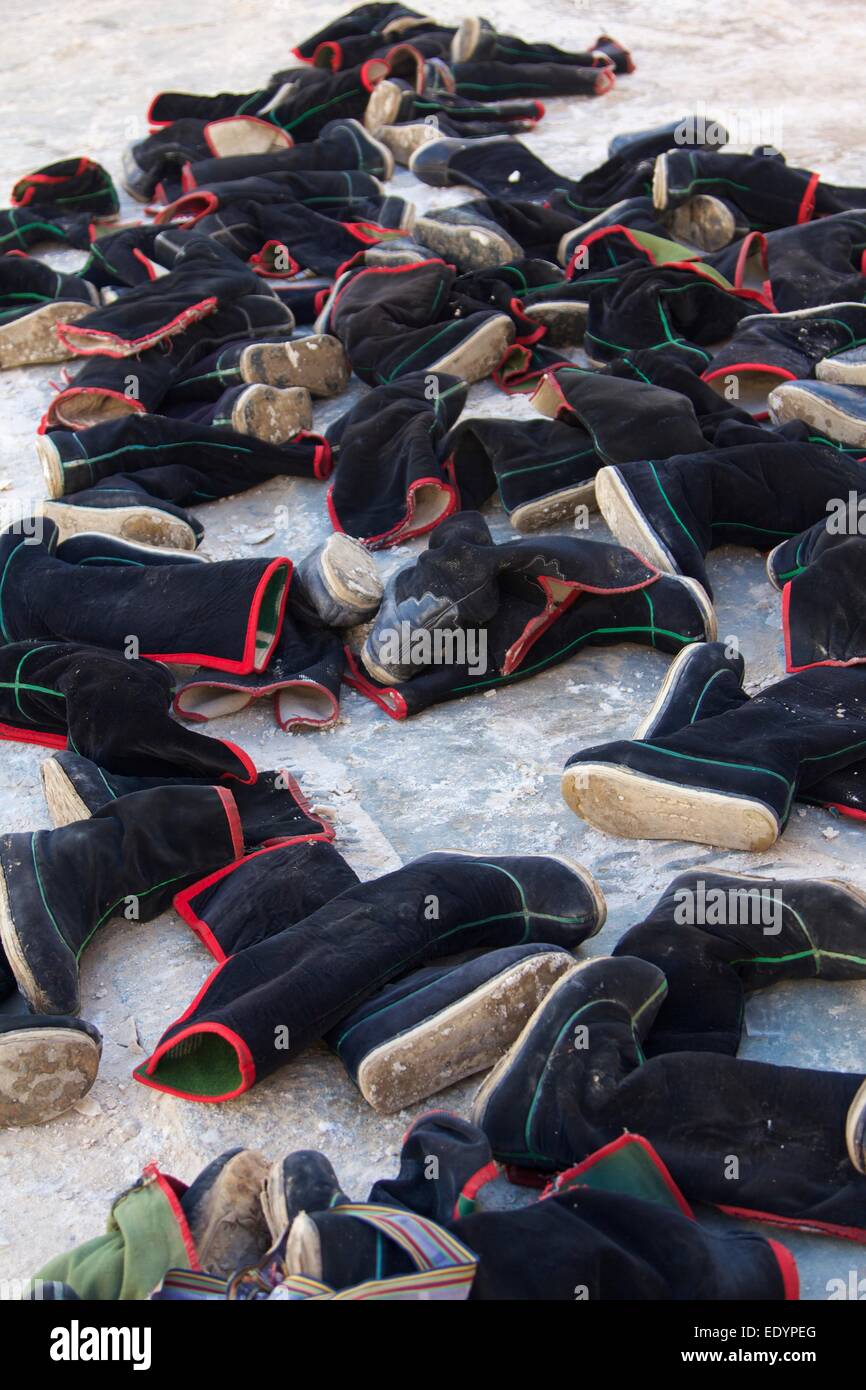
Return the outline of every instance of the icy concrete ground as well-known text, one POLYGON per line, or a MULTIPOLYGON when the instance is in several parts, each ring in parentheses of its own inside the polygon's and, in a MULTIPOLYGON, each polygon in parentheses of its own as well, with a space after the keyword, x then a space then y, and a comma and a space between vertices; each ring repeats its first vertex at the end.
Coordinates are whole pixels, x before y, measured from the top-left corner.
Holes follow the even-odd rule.
MULTIPOLYGON (((316 800, 335 807, 345 850, 362 873, 378 873, 433 847, 565 852, 592 867, 609 901, 608 924, 585 953, 606 953, 676 871, 712 863, 770 874, 843 876, 866 888, 863 829, 817 810, 798 810, 780 842, 766 854, 749 856, 675 843, 644 843, 606 838, 573 817, 559 797, 559 769, 576 746, 629 735, 657 689, 668 659, 638 647, 585 652, 570 664, 488 697, 475 696, 398 725, 353 692, 344 693, 342 723, 330 733, 287 736, 275 730, 267 707, 221 722, 213 731, 242 743, 262 768, 289 763, 316 800)), ((326 1150, 351 1195, 361 1197, 375 1176, 393 1169, 409 1113, 377 1119, 324 1049, 313 1050, 236 1102, 196 1107, 132 1083, 131 1070, 188 1003, 209 971, 209 958, 176 917, 168 914, 152 925, 105 927, 83 961, 83 1011, 105 1035, 103 1065, 85 1114, 72 1113, 43 1127, 0 1134, 0 1279, 30 1274, 47 1257, 102 1230, 111 1196, 135 1178, 148 1158, 189 1181, 206 1161, 230 1144, 258 1145, 271 1155, 308 1145, 326 1150)), ((606 29, 632 49, 638 69, 603 100, 549 102, 547 117, 527 142, 554 167, 576 176, 601 161, 609 135, 705 108, 739 126, 744 147, 773 140, 795 161, 838 181, 866 183, 862 154, 862 95, 851 57, 861 8, 852 0, 765 0, 761 6, 705 0, 609 0, 603 10, 577 0, 551 0, 532 8, 506 0, 485 0, 483 11, 501 29, 581 48, 606 29)), ((75 152, 92 155, 118 175, 122 145, 142 133, 148 100, 161 88, 208 92, 257 88, 275 68, 288 65, 293 43, 348 7, 331 0, 216 4, 211 0, 150 0, 133 12, 118 0, 35 0, 4 13, 5 72, 0 105, 0 191, 24 172, 75 152)), ((866 1071, 865 985, 799 984, 751 1000, 742 1055, 798 1065, 866 1071)), ((281 481, 202 510, 206 555, 221 559, 280 550, 298 558, 329 532, 322 485, 281 481), (291 522, 263 546, 252 544, 287 503, 291 522)), ((740 639, 752 690, 783 674, 779 602, 756 555, 731 548, 711 557, 720 633, 740 639)), ((0 378, 0 503, 42 495, 32 436, 60 367, 5 373, 0 378)), ((25 830, 49 825, 38 782, 40 751, 6 743, 0 755, 2 830, 25 830)), ((862 1247, 810 1236, 785 1237, 800 1262, 804 1297, 826 1298, 828 1279, 866 1274, 862 1247)), ((469 412, 529 417, 530 406, 483 385, 471 391, 469 412)), ((462 193, 427 190, 403 171, 392 185, 422 208, 462 201, 462 193)), ((435 1099, 466 1114, 476 1083, 470 1082, 435 1099)), ((465 13, 464 0, 435 0, 434 14, 456 23, 465 13)), ((383 575, 412 559, 416 544, 380 558, 383 575)), ((351 394, 316 410, 319 429, 356 398, 351 394)), ((497 537, 510 529, 497 506, 489 518, 497 537)), ((70 269, 79 257, 61 253, 51 261, 70 269)), ((607 536, 597 519, 591 534, 607 536)))

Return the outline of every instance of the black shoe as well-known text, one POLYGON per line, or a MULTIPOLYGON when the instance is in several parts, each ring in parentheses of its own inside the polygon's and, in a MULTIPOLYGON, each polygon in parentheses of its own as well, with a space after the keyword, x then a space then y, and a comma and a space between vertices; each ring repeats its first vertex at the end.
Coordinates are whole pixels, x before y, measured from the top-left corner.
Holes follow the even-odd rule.
POLYGON ((293 1151, 271 1165, 261 1195, 261 1202, 272 1240, 276 1242, 285 1234, 300 1213, 326 1211, 349 1200, 342 1190, 332 1165, 324 1155, 314 1150, 293 1151))
POLYGON ((749 851, 768 849, 785 829, 795 795, 807 792, 822 779, 863 759, 866 748, 866 673, 856 666, 846 669, 812 669, 793 675, 731 709, 652 740, 615 742, 578 752, 567 762, 562 781, 563 796, 572 810, 600 830, 631 838, 678 839, 749 851))
POLYGON ((47 1017, 13 1015, 0 1018, 0 1126, 23 1126, 47 1121, 67 1110, 89 1092, 96 1078, 102 1050, 102 1037, 93 1025, 81 1019, 67 1016, 47 1017))
POLYGON ((378 1113, 394 1113, 494 1064, 511 1043, 554 982, 575 963, 569 951, 544 945, 505 947, 459 965, 433 966, 413 973, 390 985, 345 1019, 326 1037, 366 1100, 378 1113))
POLYGON ((719 149, 728 143, 729 133, 721 123, 703 115, 698 116, 692 115, 657 127, 618 134, 608 142, 608 157, 626 154, 633 158, 653 157, 679 147, 719 149))

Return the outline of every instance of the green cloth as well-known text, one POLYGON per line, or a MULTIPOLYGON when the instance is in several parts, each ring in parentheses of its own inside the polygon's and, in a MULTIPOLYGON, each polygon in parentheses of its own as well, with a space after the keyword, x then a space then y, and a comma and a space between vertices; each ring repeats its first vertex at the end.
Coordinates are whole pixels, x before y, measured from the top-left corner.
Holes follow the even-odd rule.
POLYGON ((103 1301, 145 1300, 171 1267, 190 1265, 191 1236, 178 1214, 177 1198, 171 1199, 168 1180, 154 1171, 147 1171, 140 1181, 115 1200, 111 1210, 106 1233, 52 1259, 37 1272, 36 1279, 62 1281, 71 1287, 81 1299, 103 1301), (184 1241, 184 1233, 190 1241, 189 1248, 184 1241))

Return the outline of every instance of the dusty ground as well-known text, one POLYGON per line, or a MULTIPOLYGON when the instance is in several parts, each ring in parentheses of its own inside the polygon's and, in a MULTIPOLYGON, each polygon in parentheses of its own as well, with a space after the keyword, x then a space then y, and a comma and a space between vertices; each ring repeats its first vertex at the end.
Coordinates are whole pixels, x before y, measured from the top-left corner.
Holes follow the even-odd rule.
MULTIPOLYGON (((289 762, 315 799, 336 808, 345 852, 365 875, 379 872, 430 848, 455 846, 489 851, 562 850, 592 866, 609 900, 609 922, 590 950, 604 954, 674 873, 693 864, 717 863, 746 871, 847 877, 866 888, 863 829, 817 810, 799 811, 781 841, 764 856, 721 854, 683 844, 650 844, 608 839, 572 817, 558 796, 559 771, 567 755, 580 745, 629 734, 656 691, 668 659, 640 648, 595 652, 511 689, 436 709, 401 726, 349 691, 336 730, 288 738, 274 728, 268 708, 221 722, 213 731, 242 743, 262 768, 289 762)), ((272 1155, 307 1145, 327 1150, 351 1195, 362 1196, 375 1175, 393 1169, 407 1113, 380 1121, 366 1108, 334 1059, 316 1050, 229 1105, 196 1107, 132 1083, 131 1069, 193 996, 210 967, 203 950, 170 913, 152 925, 104 928, 84 963, 83 1010, 105 1034, 104 1059, 88 1110, 31 1130, 0 1133, 0 1279, 30 1274, 46 1257, 101 1230, 110 1197, 136 1176, 148 1158, 186 1179, 231 1142, 258 1145, 272 1155)), ((861 150, 850 137, 862 128, 862 96, 847 58, 861 9, 854 0, 745 3, 702 0, 609 0, 603 11, 577 0, 550 0, 532 10, 511 0, 485 0, 484 12, 500 28, 581 48, 606 28, 632 49, 639 70, 602 101, 553 102, 529 144, 564 173, 577 175, 602 160, 609 135, 706 109, 739 129, 744 147, 773 141, 790 157, 838 181, 866 183, 861 150)), ((143 131, 147 101, 162 87, 193 91, 250 90, 288 61, 292 44, 347 7, 332 0, 219 4, 211 0, 151 0, 134 14, 118 0, 33 1, 4 15, 7 62, 0 106, 0 191, 24 172, 73 153, 89 153, 118 174, 121 147, 143 131)), ((865 986, 801 985, 751 1001, 743 1055, 801 1065, 866 1071, 865 986)), ((275 509, 288 503, 291 521, 267 545, 299 558, 329 531, 321 485, 277 482, 202 511, 208 556, 221 558, 263 553, 250 539, 275 524, 275 509)), ((782 674, 779 603, 754 555, 732 549, 711 558, 721 635, 737 635, 748 662, 750 688, 782 674)), ((42 495, 32 436, 58 368, 4 373, 0 385, 0 503, 42 495)), ((4 831, 48 826, 38 782, 39 750, 0 744, 0 809, 4 831)), ((863 1248, 814 1237, 792 1236, 807 1298, 825 1298, 828 1279, 866 1274, 863 1248)), ((470 393, 470 412, 525 416, 530 407, 481 385, 470 393)), ((462 199, 422 187, 403 172, 393 186, 424 208, 462 199)), ((454 22, 463 16, 465 0, 435 0, 434 13, 454 22)), ((465 1113, 475 1084, 467 1083, 439 1099, 465 1113)), ((412 557, 409 546, 380 560, 385 575, 412 557)), ((351 396, 316 411, 319 428, 345 408, 351 396)), ((491 507, 490 521, 499 536, 508 530, 502 513, 491 507)), ((75 256, 51 257, 69 269, 75 256)))

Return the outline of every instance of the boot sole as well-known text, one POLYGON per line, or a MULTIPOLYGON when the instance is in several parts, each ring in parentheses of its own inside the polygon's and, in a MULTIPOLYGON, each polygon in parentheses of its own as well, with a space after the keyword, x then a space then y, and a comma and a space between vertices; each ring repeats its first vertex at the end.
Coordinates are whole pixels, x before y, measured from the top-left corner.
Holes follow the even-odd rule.
POLYGON ((685 667, 694 659, 695 652, 699 650, 700 644, 693 644, 682 649, 673 659, 669 666, 657 695, 650 708, 631 736, 632 740, 641 740, 647 738, 658 718, 666 710, 671 693, 679 680, 685 667))
POLYGON ((326 586, 333 598, 344 606, 357 609, 360 614, 369 614, 371 608, 376 607, 381 603, 383 589, 376 565, 372 557, 360 543, 345 535, 335 534, 328 541, 319 557, 326 586))
POLYGON ((263 384, 256 384, 248 387, 239 395, 232 409, 231 427, 238 432, 265 442, 278 445, 288 442, 300 432, 310 430, 312 426, 312 405, 309 391, 302 387, 279 388, 263 384))
POLYGON ((772 567, 775 555, 780 550, 785 543, 782 542, 771 550, 766 557, 765 568, 768 579, 773 588, 780 592, 783 586, 779 584, 772 567))
POLYGON ((850 1161, 857 1171, 866 1175, 866 1082, 863 1082, 849 1108, 845 1131, 846 1145, 850 1161))
MULTIPOLYGON (((836 384, 859 386, 866 386, 866 354, 862 354, 861 360, 844 362, 844 358, 850 354, 841 353, 836 356, 825 358, 818 362, 815 369, 815 375, 818 380, 836 384)), ((855 352, 862 353, 862 349, 856 350, 855 352)))
POLYGON ((515 336, 514 325, 506 315, 498 315, 483 324, 457 347, 427 368, 431 372, 440 371, 455 375, 470 384, 486 378, 495 370, 515 336))
POLYGON ((468 271, 494 268, 512 261, 523 253, 505 237, 482 226, 443 222, 422 216, 415 221, 414 233, 417 240, 440 255, 448 257, 456 263, 459 269, 468 271))
POLYGON ((560 521, 573 519, 578 506, 584 505, 593 511, 597 510, 595 494, 595 479, 587 483, 583 483, 539 499, 520 505, 509 514, 510 523, 517 531, 530 532, 555 524, 560 521))
POLYGON ((557 991, 563 988, 577 972, 594 963, 590 960, 572 964, 572 968, 562 974, 526 1022, 509 1049, 495 1065, 473 1098, 470 1115, 473 1122, 483 1129, 483 1120, 487 1102, 499 1083, 520 1060, 522 1049, 533 1029, 536 1016, 539 1009, 547 1004, 557 991))
POLYGON ((189 1214, 190 1227, 203 1268, 227 1278, 239 1268, 262 1257, 272 1241, 261 1202, 261 1192, 267 1180, 270 1164, 262 1154, 254 1150, 242 1150, 229 1160, 205 1195, 197 1212, 189 1214))
POLYGON ((652 187, 652 199, 655 209, 659 211, 667 211, 668 203, 668 190, 666 157, 663 153, 656 158, 653 170, 652 187))
POLYGON ((736 235, 736 223, 733 215, 720 200, 710 195, 696 195, 671 213, 666 220, 666 224, 674 240, 687 242, 699 249, 708 252, 713 252, 728 246, 736 235))
POLYGON ((598 507, 605 521, 619 542, 645 558, 656 568, 665 573, 676 575, 681 573, 672 555, 648 523, 636 504, 618 470, 615 466, 604 466, 595 476, 595 494, 598 507))
POLYGON ((769 849, 781 834, 778 820, 768 809, 752 799, 669 783, 615 764, 581 763, 564 771, 560 788, 568 807, 594 828, 623 838, 684 841, 753 852, 769 849))
POLYGON ((58 828, 72 823, 90 818, 93 813, 91 808, 82 799, 60 763, 51 757, 41 762, 40 771, 43 794, 54 827, 58 828))
POLYGON ((437 137, 433 127, 423 122, 413 122, 402 125, 384 125, 377 130, 376 137, 381 143, 385 144, 398 164, 408 167, 412 156, 418 148, 428 140, 437 137))
POLYGON ((91 1036, 71 1028, 24 1029, 20 1034, 0 1034, 0 1127, 30 1125, 47 1121, 67 1110, 90 1091, 98 1072, 101 1049, 91 1036))
POLYGON ((56 524, 59 532, 58 542, 77 534, 94 532, 116 536, 135 543, 170 549, 190 551, 196 549, 196 537, 191 528, 180 519, 158 509, 141 506, 106 508, 78 506, 49 501, 39 504, 38 512, 56 524))
POLYGON ((866 446, 866 420, 851 415, 835 404, 819 397, 792 382, 771 391, 767 400, 771 420, 777 424, 798 420, 827 435, 835 441, 860 447, 866 446))
POLYGON ((574 965, 573 957, 565 950, 561 954, 542 953, 510 968, 401 1036, 378 1047, 364 1059, 358 1073, 358 1086, 366 1101, 380 1114, 391 1114, 483 1070, 489 1069, 508 1049, 557 979, 574 965))
POLYGON ((56 334, 56 324, 77 321, 94 312, 97 305, 92 303, 55 301, 0 328, 0 370, 26 365, 54 363, 70 359, 74 354, 61 343, 56 334))
POLYGON ((59 450, 48 435, 38 435, 36 439, 36 451, 42 470, 48 492, 48 499, 58 499, 63 497, 65 492, 65 479, 59 450))
POLYGON ((583 341, 589 310, 588 304, 580 304, 570 301, 548 301, 542 304, 531 305, 524 309, 525 316, 535 323, 547 326, 544 344, 554 347, 566 347, 577 346, 583 341))
POLYGON ((61 1006, 39 986, 22 946, 13 917, 6 881, 6 867, 0 863, 0 942, 15 976, 19 988, 33 1011, 42 1014, 75 1014, 79 1012, 80 1000, 77 994, 74 1001, 64 1001, 61 1006))
MULTIPOLYGON (((585 866, 566 855, 559 853, 528 852, 520 857, 527 858, 541 858, 553 860, 561 864, 575 874, 583 883, 589 892, 595 905, 598 924, 585 940, 597 935, 605 923, 607 914, 607 904, 599 884, 592 874, 585 866)), ((479 857, 475 852, 456 849, 445 849, 436 852, 449 855, 475 858, 479 857)))
POLYGON ((336 396, 346 389, 351 375, 351 368, 341 343, 330 335, 314 334, 307 338, 288 343, 252 345, 244 349, 240 356, 239 367, 242 379, 249 384, 266 384, 278 388, 304 387, 313 395, 324 397, 336 396))
POLYGON ((480 35, 481 27, 480 20, 476 17, 469 17, 464 19, 452 38, 449 48, 450 63, 470 61, 477 47, 480 35))
POLYGON ((364 113, 362 123, 365 128, 375 139, 383 126, 391 126, 399 115, 403 92, 386 78, 376 84, 370 95, 364 113))

